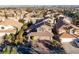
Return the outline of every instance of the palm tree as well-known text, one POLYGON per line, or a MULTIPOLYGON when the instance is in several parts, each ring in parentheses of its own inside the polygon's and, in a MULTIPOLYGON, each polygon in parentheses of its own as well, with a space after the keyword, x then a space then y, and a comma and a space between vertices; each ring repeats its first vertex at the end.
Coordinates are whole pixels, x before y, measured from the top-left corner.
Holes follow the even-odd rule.
POLYGON ((23 35, 25 30, 28 28, 27 25, 28 24, 24 24, 16 36, 15 44, 16 43, 23 43, 23 41, 25 37, 24 35, 23 35))
POLYGON ((14 34, 13 35, 12 33, 8 35, 7 33, 4 37, 4 41, 8 41, 10 44, 12 42, 14 38, 14 34))
POLYGON ((6 13, 5 11, 4 14, 4 15, 7 20, 8 17, 6 13))
POLYGON ((6 46, 3 50, 2 53, 5 54, 16 54, 17 53, 17 49, 14 47, 10 46, 6 46))

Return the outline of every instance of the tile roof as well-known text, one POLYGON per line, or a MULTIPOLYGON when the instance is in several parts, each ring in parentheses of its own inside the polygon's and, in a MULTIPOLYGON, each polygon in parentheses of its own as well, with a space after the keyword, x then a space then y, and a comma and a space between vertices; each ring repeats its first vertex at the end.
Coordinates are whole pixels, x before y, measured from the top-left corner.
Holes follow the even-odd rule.
POLYGON ((48 32, 31 32, 31 33, 27 35, 29 36, 53 36, 53 34, 48 32))
POLYGON ((16 29, 9 29, 7 30, 0 30, 0 33, 16 33, 16 29))
POLYGON ((64 33, 59 37, 62 38, 74 38, 79 37, 79 35, 74 34, 64 33))
POLYGON ((0 25, 6 25, 4 26, 9 25, 14 26, 18 28, 20 28, 22 25, 22 23, 17 22, 19 21, 9 20, 4 20, 6 21, 2 21, 1 20, 0 25))

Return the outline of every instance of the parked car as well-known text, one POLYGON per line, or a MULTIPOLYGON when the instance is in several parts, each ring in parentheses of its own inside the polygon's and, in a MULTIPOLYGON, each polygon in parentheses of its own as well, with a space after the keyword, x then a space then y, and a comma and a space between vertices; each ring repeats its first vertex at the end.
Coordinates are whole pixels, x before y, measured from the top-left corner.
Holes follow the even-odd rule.
POLYGON ((75 39, 74 41, 77 46, 78 48, 79 46, 79 39, 75 39))

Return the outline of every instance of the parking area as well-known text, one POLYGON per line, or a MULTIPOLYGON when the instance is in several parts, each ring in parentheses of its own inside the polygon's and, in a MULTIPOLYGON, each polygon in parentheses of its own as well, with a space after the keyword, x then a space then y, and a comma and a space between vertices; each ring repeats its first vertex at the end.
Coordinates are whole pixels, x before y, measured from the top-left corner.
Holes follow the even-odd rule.
POLYGON ((71 42, 72 43, 68 42, 64 42, 63 45, 62 45, 64 49, 67 54, 79 54, 79 49, 75 44, 71 42))

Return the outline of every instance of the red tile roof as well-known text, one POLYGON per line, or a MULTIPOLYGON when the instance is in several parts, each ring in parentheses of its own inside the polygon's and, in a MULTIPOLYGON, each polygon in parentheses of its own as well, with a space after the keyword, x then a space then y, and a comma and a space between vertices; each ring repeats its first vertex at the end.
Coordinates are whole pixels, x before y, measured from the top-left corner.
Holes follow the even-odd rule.
POLYGON ((53 34, 48 32, 31 32, 31 33, 27 35, 29 36, 53 36, 53 34))
POLYGON ((22 26, 22 23, 18 22, 19 21, 9 20, 4 20, 6 21, 2 21, 1 20, 0 25, 6 25, 4 26, 9 25, 11 25, 16 27, 19 28, 22 26))
POLYGON ((61 38, 74 38, 79 37, 79 35, 71 34, 67 33, 63 33, 60 37, 61 38))
POLYGON ((16 33, 16 29, 10 29, 12 30, 9 29, 7 30, 0 30, 0 33, 16 33))

